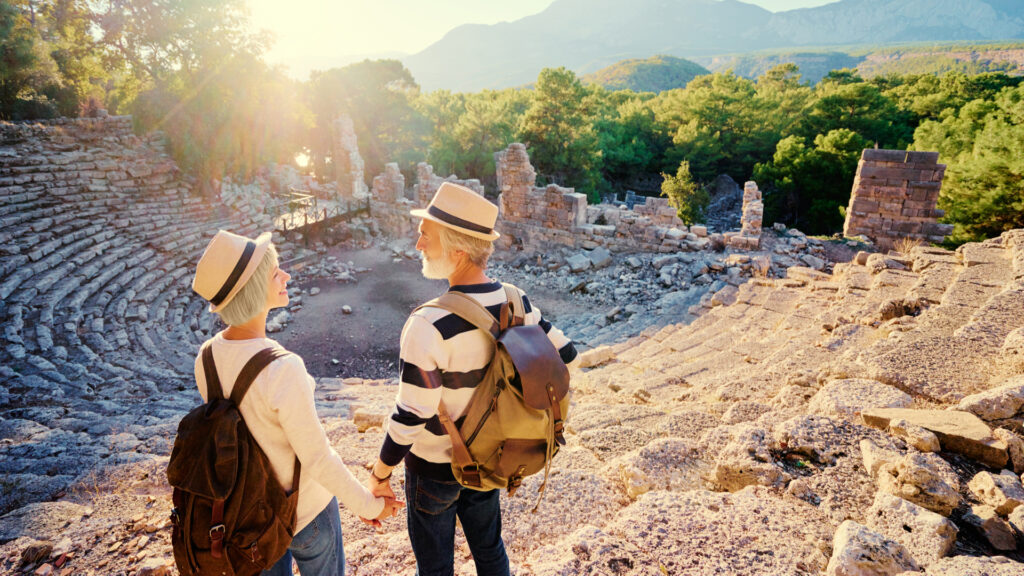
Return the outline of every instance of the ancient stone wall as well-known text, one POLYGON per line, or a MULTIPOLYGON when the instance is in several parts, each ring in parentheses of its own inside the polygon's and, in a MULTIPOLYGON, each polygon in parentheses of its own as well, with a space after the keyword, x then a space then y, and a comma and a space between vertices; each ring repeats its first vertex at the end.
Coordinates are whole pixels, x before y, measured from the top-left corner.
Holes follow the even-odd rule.
POLYGON ((747 181, 744 186, 743 195, 743 204, 741 220, 741 230, 737 233, 725 233, 724 235, 729 245, 734 248, 750 250, 756 250, 760 248, 763 214, 763 207, 762 195, 755 182, 747 181))
POLYGON ((867 149, 863 153, 857 170, 843 232, 847 236, 865 235, 884 249, 892 247, 902 237, 934 243, 942 242, 952 231, 952 226, 938 223, 937 219, 944 215, 944 211, 935 209, 946 165, 938 164, 938 153, 867 149))
MULTIPOLYGON (((625 207, 587 205, 586 196, 568 188, 552 185, 542 188, 535 187, 536 174, 523 144, 515 143, 496 155, 497 177, 501 187, 500 205, 501 217, 498 228, 504 237, 498 241, 506 245, 538 250, 550 246, 565 246, 591 249, 602 246, 614 251, 671 252, 681 250, 696 250, 707 246, 707 240, 685 227, 665 198, 648 198, 646 203, 631 210, 625 207)), ((702 227, 695 227, 697 232, 707 234, 702 227)))
POLYGON ((335 122, 335 147, 333 155, 335 165, 338 192, 340 200, 349 200, 355 198, 365 198, 367 189, 364 179, 364 163, 359 152, 356 136, 351 118, 347 115, 341 115, 335 122))
POLYGON ((462 185, 475 191, 482 196, 485 191, 483 186, 478 179, 470 179, 462 180, 458 179, 453 175, 447 178, 443 178, 435 174, 432 166, 424 162, 420 162, 417 166, 417 182, 415 188, 414 200, 422 207, 427 206, 441 184, 446 181, 462 185))

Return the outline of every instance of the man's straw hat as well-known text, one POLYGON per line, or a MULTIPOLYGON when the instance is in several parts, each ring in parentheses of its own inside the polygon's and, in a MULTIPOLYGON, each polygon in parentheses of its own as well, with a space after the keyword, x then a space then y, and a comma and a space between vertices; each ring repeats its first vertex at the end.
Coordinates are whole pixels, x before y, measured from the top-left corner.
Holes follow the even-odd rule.
POLYGON ((417 209, 410 211, 413 216, 430 220, 464 234, 492 242, 500 236, 494 229, 499 208, 469 188, 445 181, 437 191, 426 209, 417 209))
POLYGON ((271 242, 271 232, 265 232, 254 240, 220 229, 209 243, 198 264, 192 284, 192 289, 210 303, 210 312, 220 312, 233 299, 249 280, 261 262, 271 242))

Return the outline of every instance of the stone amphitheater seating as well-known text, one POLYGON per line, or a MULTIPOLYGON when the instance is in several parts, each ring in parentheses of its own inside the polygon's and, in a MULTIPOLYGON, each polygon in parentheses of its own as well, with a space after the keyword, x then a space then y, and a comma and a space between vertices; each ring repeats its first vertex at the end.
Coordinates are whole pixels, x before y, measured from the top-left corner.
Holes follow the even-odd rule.
MULTIPOLYGON (((83 438, 69 443, 60 456, 59 482, 53 480, 50 442, 55 435, 81 433, 85 426, 92 435, 130 434, 134 440, 127 459, 167 454, 167 410, 181 412, 196 402, 189 394, 168 394, 191 388, 193 360, 198 344, 220 327, 190 286, 192 267, 211 236, 221 227, 252 236, 264 230, 265 222, 238 215, 194 195, 162 149, 159 135, 142 139, 131 133, 130 119, 119 117, 95 120, 57 121, 41 124, 0 124, 0 327, 0 439, 0 481, 28 480, 29 489, 0 497, 0 513, 25 502, 53 497, 97 464, 108 464, 111 453, 124 460, 124 450, 113 450, 83 438), (18 430, 34 430, 27 437, 18 430)), ((290 256, 289 246, 279 246, 284 260, 290 256)))

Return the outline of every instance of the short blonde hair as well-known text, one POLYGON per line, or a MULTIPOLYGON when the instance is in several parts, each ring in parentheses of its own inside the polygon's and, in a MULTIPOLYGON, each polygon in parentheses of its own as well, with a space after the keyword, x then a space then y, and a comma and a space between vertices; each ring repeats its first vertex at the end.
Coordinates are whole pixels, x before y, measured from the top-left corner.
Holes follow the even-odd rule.
POLYGON ((460 250, 466 253, 471 263, 484 270, 494 249, 492 241, 485 240, 467 235, 445 226, 441 226, 439 237, 443 255, 447 257, 460 250))
POLYGON ((236 326, 246 323, 263 311, 266 307, 268 290, 271 274, 278 264, 278 256, 275 248, 271 243, 255 271, 246 283, 230 302, 218 313, 221 319, 229 326, 236 326))

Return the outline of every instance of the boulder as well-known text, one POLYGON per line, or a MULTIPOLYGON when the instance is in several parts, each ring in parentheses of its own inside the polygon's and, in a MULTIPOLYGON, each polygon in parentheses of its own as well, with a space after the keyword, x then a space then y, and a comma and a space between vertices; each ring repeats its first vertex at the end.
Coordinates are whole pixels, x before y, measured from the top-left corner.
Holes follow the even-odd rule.
POLYGON ((589 368, 609 362, 615 359, 615 354, 613 350, 610 346, 601 346, 587 351, 580 354, 580 368, 589 368))
POLYGON ((864 379, 842 379, 829 382, 811 398, 808 408, 809 413, 831 416, 839 416, 851 418, 866 409, 885 407, 889 408, 909 406, 913 400, 911 396, 893 387, 874 380, 864 379))
POLYGON ((608 266, 612 261, 612 256, 608 249, 602 247, 598 247, 591 251, 588 256, 594 269, 600 269, 608 266))
POLYGON ((573 273, 576 273, 584 271, 590 268, 592 264, 591 259, 586 255, 582 254, 578 254, 567 258, 567 263, 573 273))
POLYGON ((977 473, 967 485, 979 501, 994 508, 998 514, 1005 516, 1024 503, 1024 490, 1020 477, 1011 471, 1005 470, 998 474, 985 471, 977 473))
POLYGON ((1013 432, 1004 428, 997 428, 993 430, 993 436, 1007 445, 1007 449, 1009 456, 1009 462, 1014 472, 1018 474, 1024 473, 1024 438, 1013 432))
POLYGON ((170 570, 165 560, 159 557, 150 557, 142 560, 138 566, 138 571, 136 572, 136 576, 165 576, 170 574, 170 570))
POLYGON ((936 466, 937 462, 930 460, 920 453, 911 453, 894 463, 884 463, 879 467, 876 480, 880 491, 902 498, 945 516, 949 516, 962 500, 956 488, 948 480, 956 482, 950 478, 951 472, 947 470, 942 475, 936 466))
POLYGON ((725 490, 733 492, 750 485, 783 486, 790 478, 774 460, 768 448, 767 431, 752 424, 744 424, 733 427, 729 432, 731 439, 721 450, 717 456, 714 471, 714 482, 725 490))
POLYGON ((373 410, 366 408, 359 408, 353 414, 352 419, 359 432, 362 433, 373 427, 378 427, 383 428, 384 423, 388 416, 388 412, 373 410))
POLYGON ((1001 518, 993 507, 985 505, 973 505, 963 516, 963 521, 981 533, 995 550, 1010 551, 1017 549, 1013 529, 1007 521, 1001 518))
POLYGON ((914 559, 903 545, 865 527, 851 520, 846 520, 839 527, 833 539, 833 551, 825 573, 830 576, 891 576, 907 571, 918 571, 918 566, 914 559))
POLYGON ((694 234, 699 237, 703 238, 708 236, 708 230, 706 226, 700 225, 691 225, 690 228, 690 232, 694 234))
POLYGON ((909 445, 922 452, 938 452, 940 449, 940 443, 937 436, 933 432, 902 419, 895 419, 889 422, 889 432, 904 439, 909 445))
POLYGON ((938 438, 943 450, 956 452, 995 468, 1001 468, 1007 463, 1008 457, 1006 445, 992 436, 992 432, 988 426, 975 415, 967 412, 952 410, 918 410, 891 408, 875 408, 861 412, 861 416, 867 425, 882 429, 887 429, 891 420, 901 419, 935 433, 938 438))
POLYGON ((1019 376, 1011 379, 1003 385, 983 392, 964 397, 958 404, 957 409, 966 412, 970 412, 987 421, 1011 418, 1024 408, 1024 376, 1019 376))
POLYGON ((1024 535, 1024 506, 1018 506, 1008 515, 1007 520, 1016 530, 1019 534, 1024 535))
POLYGON ((886 464, 894 464, 899 461, 902 457, 900 453, 880 447, 869 439, 864 439, 860 441, 860 445, 864 467, 872 479, 876 479, 879 471, 882 466, 886 464))
POLYGON ((943 516, 901 498, 882 492, 877 492, 872 506, 865 515, 866 526, 903 545, 918 562, 926 565, 945 556, 951 552, 955 544, 958 532, 956 525, 943 516))

